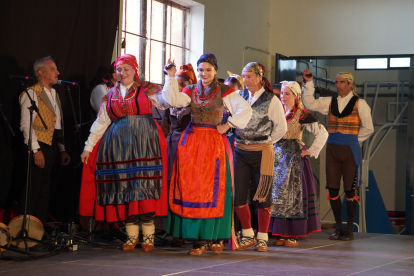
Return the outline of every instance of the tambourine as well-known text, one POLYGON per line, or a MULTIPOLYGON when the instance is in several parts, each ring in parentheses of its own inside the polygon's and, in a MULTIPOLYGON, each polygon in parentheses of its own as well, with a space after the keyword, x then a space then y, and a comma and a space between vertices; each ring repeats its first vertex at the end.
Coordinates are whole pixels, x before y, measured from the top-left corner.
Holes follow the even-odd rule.
MULTIPOLYGON (((43 225, 41 221, 37 218, 31 215, 27 215, 25 228, 26 228, 29 237, 34 239, 41 240, 43 236, 44 232, 43 225)), ((23 215, 19 215, 11 220, 8 227, 11 235, 13 238, 12 244, 20 248, 25 248, 24 240, 20 239, 15 239, 18 235, 21 230, 23 222, 23 215)), ((31 247, 37 244, 37 241, 27 240, 27 247, 31 247)))
MULTIPOLYGON (((10 246, 12 241, 12 237, 10 233, 9 229, 5 224, 1 223, 0 224, 0 245, 3 246, 9 247, 10 246)), ((1 253, 7 250, 3 248, 2 248, 0 248, 0 253, 1 253)))

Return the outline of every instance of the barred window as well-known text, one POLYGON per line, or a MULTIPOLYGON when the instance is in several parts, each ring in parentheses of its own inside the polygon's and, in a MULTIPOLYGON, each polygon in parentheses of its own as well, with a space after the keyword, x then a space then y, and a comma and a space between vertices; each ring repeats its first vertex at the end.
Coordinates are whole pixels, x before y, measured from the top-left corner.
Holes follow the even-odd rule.
POLYGON ((162 70, 168 59, 174 60, 177 66, 185 64, 188 59, 189 49, 188 26, 189 8, 168 0, 123 0, 122 35, 122 46, 121 54, 129 53, 128 54, 136 55, 140 69, 140 77, 150 82, 161 84, 165 83, 165 76, 162 70))
POLYGON ((396 57, 390 58, 392 57, 388 58, 360 58, 356 59, 355 68, 356 70, 373 69, 409 69, 410 67, 410 57, 396 57))

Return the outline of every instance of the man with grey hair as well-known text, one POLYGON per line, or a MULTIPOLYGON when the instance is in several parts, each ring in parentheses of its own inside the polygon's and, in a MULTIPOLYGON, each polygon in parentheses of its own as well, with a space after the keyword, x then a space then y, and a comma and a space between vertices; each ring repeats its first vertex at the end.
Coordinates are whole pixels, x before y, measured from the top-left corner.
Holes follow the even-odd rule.
MULTIPOLYGON (((45 123, 48 129, 45 129, 39 117, 36 112, 33 113, 32 124, 32 138, 31 147, 33 155, 30 171, 31 184, 29 188, 27 207, 27 213, 37 217, 43 224, 47 221, 49 197, 51 186, 51 171, 55 163, 57 151, 60 150, 61 164, 66 166, 70 161, 70 156, 66 153, 64 145, 63 118, 61 105, 58 94, 52 86, 57 83, 59 72, 55 63, 51 56, 47 56, 34 62, 34 73, 38 81, 36 84, 27 89, 31 97, 38 107, 39 112, 45 123)), ((20 95, 21 115, 20 129, 23 132, 25 144, 28 144, 29 137, 30 113, 31 102, 26 93, 24 92, 20 95)), ((24 190, 19 203, 19 214, 24 214, 25 200, 26 191, 24 190)))

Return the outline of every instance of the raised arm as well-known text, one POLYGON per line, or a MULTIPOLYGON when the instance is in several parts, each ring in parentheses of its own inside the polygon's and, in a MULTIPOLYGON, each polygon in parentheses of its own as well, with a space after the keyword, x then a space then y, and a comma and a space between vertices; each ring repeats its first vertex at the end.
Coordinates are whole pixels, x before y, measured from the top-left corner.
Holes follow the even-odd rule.
POLYGON ((306 108, 307 109, 311 111, 316 111, 324 115, 328 115, 329 113, 329 108, 331 100, 331 97, 320 97, 319 99, 315 99, 314 96, 314 91, 315 91, 313 82, 307 82, 303 88, 303 93, 302 100, 306 108))
POLYGON ((331 97, 320 97, 319 99, 315 99, 314 96, 314 92, 315 90, 313 80, 313 76, 309 77, 306 75, 310 73, 309 69, 305 69, 303 73, 303 79, 307 83, 303 86, 302 91, 302 99, 303 103, 305 106, 305 108, 311 111, 315 111, 319 112, 324 115, 328 115, 329 113, 329 108, 331 100, 331 97))
MULTIPOLYGON (((162 92, 163 99, 171 106, 176 108, 188 106, 191 102, 191 98, 185 93, 179 92, 179 89, 178 84, 175 78, 175 75, 177 71, 176 67, 175 66, 171 66, 168 70, 164 70, 168 73, 162 92)), ((169 59, 166 65, 170 65, 174 63, 169 59)), ((183 91, 184 92, 185 88, 183 91)))
POLYGON ((189 89, 183 89, 183 92, 179 92, 178 84, 174 76, 168 76, 170 77, 166 77, 166 79, 163 90, 162 91, 162 96, 166 103, 173 107, 179 108, 180 107, 185 107, 189 105, 191 101, 191 99, 186 93, 182 93, 187 90, 189 89))

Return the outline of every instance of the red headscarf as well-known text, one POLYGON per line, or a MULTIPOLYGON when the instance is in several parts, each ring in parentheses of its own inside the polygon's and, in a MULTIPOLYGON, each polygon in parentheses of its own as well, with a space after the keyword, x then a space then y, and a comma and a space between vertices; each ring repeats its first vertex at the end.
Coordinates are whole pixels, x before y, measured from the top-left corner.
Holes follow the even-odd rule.
POLYGON ((176 76, 182 76, 189 80, 191 83, 192 84, 197 84, 197 80, 195 72, 191 64, 190 63, 181 66, 179 71, 177 71, 176 76))
POLYGON ((118 57, 115 62, 114 66, 115 68, 119 65, 126 64, 131 66, 135 71, 135 76, 138 80, 139 76, 137 75, 140 73, 139 68, 136 57, 133 55, 129 54, 125 54, 123 55, 118 57))
POLYGON ((274 93, 273 92, 273 91, 272 87, 270 83, 267 79, 267 78, 264 77, 265 73, 265 67, 261 64, 259 62, 259 66, 262 68, 263 74, 262 78, 263 86, 264 87, 266 91, 274 93))

